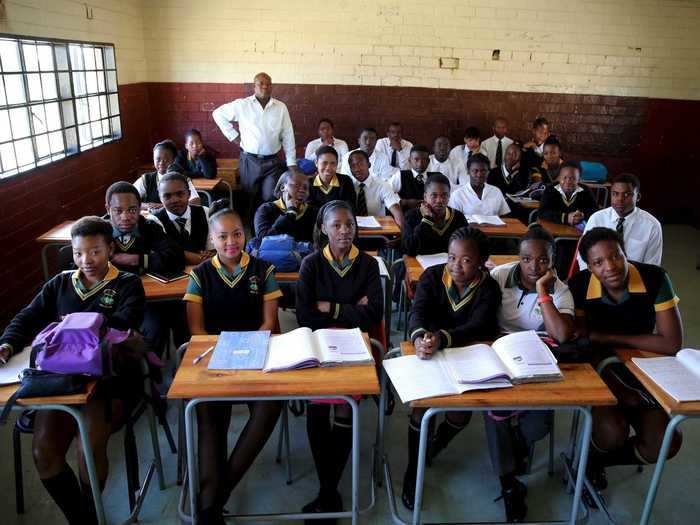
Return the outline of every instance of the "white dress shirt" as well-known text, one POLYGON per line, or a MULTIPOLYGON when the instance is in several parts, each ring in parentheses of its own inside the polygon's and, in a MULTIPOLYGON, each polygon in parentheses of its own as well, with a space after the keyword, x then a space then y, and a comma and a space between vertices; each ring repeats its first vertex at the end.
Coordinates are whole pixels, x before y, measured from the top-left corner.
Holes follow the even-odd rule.
POLYGON ((186 219, 185 228, 188 234, 191 234, 192 223, 191 218, 191 209, 189 205, 183 215, 179 216, 170 212, 170 211, 166 209, 167 216, 176 226, 179 230, 179 224, 175 221, 182 218, 186 219))
MULTIPOLYGON (((520 288, 514 274, 515 268, 520 263, 516 261, 495 267, 491 272, 491 276, 498 282, 502 292, 502 299, 497 315, 500 328, 504 331, 511 332, 530 330, 544 330, 544 320, 541 307, 537 302, 538 295, 536 291, 527 291, 520 288)), ((568 286, 556 277, 554 283, 552 297, 554 305, 560 313, 569 315, 573 318, 575 314, 574 300, 568 286)))
MULTIPOLYGON (((396 171, 392 176, 389 182, 392 190, 398 194, 401 190, 402 185, 401 180, 401 171, 396 171)), ((412 174, 414 178, 418 178, 419 173, 415 170, 411 169, 412 174)), ((423 182, 425 183, 427 176, 427 171, 422 173, 423 182)))
MULTIPOLYGON (((623 236, 625 252, 629 260, 650 264, 661 265, 663 246, 662 228, 660 222, 652 215, 646 211, 636 207, 630 214, 626 216, 623 225, 623 236)), ((592 214, 585 226, 584 233, 595 227, 604 227, 616 230, 617 223, 619 216, 611 206, 592 214)), ((587 267, 585 261, 578 255, 579 265, 582 269, 587 267)))
MULTIPOLYGON (((379 151, 375 148, 369 158, 370 164, 370 173, 378 177, 383 180, 388 181, 398 169, 391 166, 389 160, 384 152, 379 151)), ((349 165, 349 157, 352 152, 360 150, 358 148, 348 152, 343 156, 339 172, 341 173, 350 175, 351 171, 349 165)))
POLYGON ((228 140, 232 142, 240 133, 232 125, 232 121, 237 121, 239 125, 241 140, 240 146, 245 152, 261 155, 275 155, 283 146, 285 154, 287 165, 293 167, 296 163, 295 141, 292 124, 287 107, 284 103, 274 98, 270 98, 264 109, 254 95, 249 97, 237 99, 216 108, 212 115, 214 120, 228 140))
MULTIPOLYGON (((488 157, 490 161, 490 166, 492 169, 496 167, 496 156, 499 138, 494 135, 483 141, 480 146, 480 152, 488 157)), ((502 147, 502 159, 505 159, 506 148, 513 143, 513 140, 505 136, 501 139, 502 147)))
MULTIPOLYGON (((400 198, 392 189, 387 181, 385 181, 374 175, 370 174, 364 182, 365 197, 367 205, 368 214, 375 216, 385 216, 385 209, 391 208, 391 206, 400 204, 400 198)), ((359 194, 360 182, 355 177, 351 177, 355 190, 355 195, 359 194)))
MULTIPOLYGON (((467 171, 466 164, 469 157, 469 151, 465 144, 461 144, 452 148, 449 155, 449 158, 454 164, 463 168, 465 172, 467 171)), ((471 152, 471 156, 477 153, 481 153, 480 149, 471 152)))
MULTIPOLYGON (((316 161, 316 150, 323 145, 322 139, 318 138, 308 143, 305 152, 305 158, 309 160, 316 161)), ((339 165, 344 155, 348 153, 348 146, 346 142, 340 139, 333 137, 333 142, 332 146, 338 154, 339 165)), ((348 174, 350 172, 340 172, 348 174)))
POLYGON ((438 172, 443 174, 449 179, 452 190, 456 190, 459 186, 468 182, 468 177, 465 169, 462 168, 462 164, 453 162, 449 157, 443 163, 437 160, 434 155, 430 155, 430 161, 427 170, 429 172, 438 172))
MULTIPOLYGON (((401 149, 397 151, 398 168, 401 170, 406 170, 410 168, 409 161, 410 151, 413 146, 413 144, 407 140, 401 139, 401 149)), ((389 137, 379 138, 375 146, 375 151, 378 150, 384 153, 387 157, 390 165, 393 151, 389 137)))
MULTIPOLYGON (((146 198, 146 190, 144 180, 145 174, 139 177, 133 184, 141 196, 142 200, 146 198)), ((192 180, 187 176, 188 186, 190 193, 190 202, 195 199, 199 198, 199 194, 193 184, 192 180)), ((157 174, 157 185, 160 181, 164 175, 157 174)))
POLYGON ((482 192, 482 196, 480 200, 469 182, 463 185, 456 191, 451 194, 449 201, 449 206, 462 212, 465 216, 474 214, 485 215, 496 215, 501 216, 509 213, 510 209, 502 193, 498 187, 485 183, 482 192))

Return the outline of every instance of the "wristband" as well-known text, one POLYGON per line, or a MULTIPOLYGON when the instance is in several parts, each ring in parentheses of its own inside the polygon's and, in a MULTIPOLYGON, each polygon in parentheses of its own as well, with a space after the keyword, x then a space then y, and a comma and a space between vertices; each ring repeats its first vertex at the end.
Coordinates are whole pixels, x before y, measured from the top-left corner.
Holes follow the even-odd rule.
POLYGON ((546 295, 542 296, 539 296, 537 299, 537 303, 540 304, 546 303, 549 302, 553 302, 553 299, 551 295, 546 295))

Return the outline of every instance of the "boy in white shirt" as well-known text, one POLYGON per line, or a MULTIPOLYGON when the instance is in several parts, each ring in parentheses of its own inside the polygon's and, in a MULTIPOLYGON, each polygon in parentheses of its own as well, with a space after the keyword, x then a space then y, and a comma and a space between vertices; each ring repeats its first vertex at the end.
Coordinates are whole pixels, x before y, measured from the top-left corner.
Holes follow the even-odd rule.
POLYGON ((480 143, 481 145, 480 134, 478 128, 472 126, 465 129, 464 144, 459 145, 454 147, 450 152, 449 158, 455 165, 466 170, 466 165, 469 159, 474 155, 480 152, 480 143))
POLYGON ((398 169, 403 170, 409 169, 409 157, 413 144, 402 138, 402 125, 398 122, 390 123, 387 133, 387 137, 382 138, 377 141, 376 148, 384 153, 387 157, 391 166, 398 169))
POLYGON ((339 172, 345 174, 350 174, 351 171, 348 163, 349 155, 355 151, 362 150, 369 156, 370 166, 370 173, 377 176, 382 179, 388 181, 398 168, 393 168, 390 164, 389 160, 385 153, 376 148, 378 138, 376 129, 369 127, 362 130, 358 139, 358 148, 351 151, 342 156, 341 165, 339 172))
MULTIPOLYGON (((639 180, 634 174, 624 173, 614 177, 610 190, 611 198, 611 206, 592 214, 585 226, 584 233, 595 227, 605 227, 617 231, 623 239, 624 250, 629 260, 661 266, 663 246, 663 240, 661 223, 652 215, 636 206, 641 197, 639 180)), ((579 255, 578 260, 580 268, 585 269, 586 264, 579 255)))
POLYGON ((428 168, 428 172, 438 172, 444 174, 449 180, 453 191, 456 187, 467 182, 466 168, 464 168, 459 164, 454 163, 449 157, 451 144, 448 137, 444 136, 439 136, 434 140, 433 147, 433 154, 430 155, 430 160, 428 168))
POLYGON ((305 152, 305 158, 316 162, 316 150, 323 145, 327 145, 332 147, 338 152, 338 158, 342 158, 348 151, 348 146, 346 142, 333 136, 334 130, 334 123, 328 118, 323 118, 319 120, 318 129, 319 138, 311 141, 307 144, 305 152))
POLYGON ((400 204, 400 198, 391 188, 388 183, 375 175, 371 174, 371 165, 367 153, 361 150, 355 150, 349 156, 349 164, 356 195, 355 211, 358 216, 385 216, 387 208, 400 228, 403 224, 403 215, 400 204))
POLYGON ((491 169, 501 166, 508 146, 513 143, 513 140, 506 136, 508 129, 508 124, 506 119, 502 117, 498 117, 494 122, 492 130, 494 135, 482 142, 480 148, 480 152, 484 154, 489 158, 491 169))
POLYGON ((485 215, 495 215, 500 216, 510 213, 510 209, 500 189, 485 182, 489 172, 489 160, 485 155, 478 153, 470 157, 467 166, 469 177, 469 183, 463 185, 456 191, 451 194, 449 206, 460 211, 466 216, 474 214, 485 215))

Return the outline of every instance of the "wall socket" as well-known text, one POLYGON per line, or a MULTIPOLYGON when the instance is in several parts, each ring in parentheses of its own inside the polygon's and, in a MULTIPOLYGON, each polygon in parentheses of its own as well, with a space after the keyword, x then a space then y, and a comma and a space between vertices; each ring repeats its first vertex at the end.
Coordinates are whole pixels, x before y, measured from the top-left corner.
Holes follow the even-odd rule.
POLYGON ((459 59, 450 57, 440 57, 440 68, 445 69, 459 69, 459 59))

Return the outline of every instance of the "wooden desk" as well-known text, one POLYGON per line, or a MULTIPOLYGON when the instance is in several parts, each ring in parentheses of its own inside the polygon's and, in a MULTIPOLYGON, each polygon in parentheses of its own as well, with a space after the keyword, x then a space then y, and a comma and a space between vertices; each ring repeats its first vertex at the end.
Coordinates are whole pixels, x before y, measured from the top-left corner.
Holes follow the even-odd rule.
POLYGON ((51 248, 56 249, 71 243, 71 237, 70 232, 75 220, 67 220, 50 229, 35 239, 36 242, 42 245, 41 252, 41 262, 44 281, 48 281, 50 277, 48 265, 48 252, 51 248))
MULTIPOLYGON (((192 364, 194 358, 216 343, 217 336, 193 336, 167 395, 171 399, 188 400, 185 409, 185 430, 188 473, 188 484, 189 498, 193 521, 196 522, 196 497, 199 491, 199 477, 195 459, 196 405, 214 401, 280 400, 301 399, 305 400, 322 398, 341 399, 347 402, 352 410, 352 502, 350 510, 340 516, 351 518, 354 525, 358 524, 359 514, 358 502, 359 482, 359 406, 352 396, 378 394, 380 389, 374 364, 346 367, 316 368, 283 372, 265 373, 261 371, 208 371, 207 366, 212 353, 196 365, 192 364)), ((322 518, 322 514, 301 515, 294 513, 295 519, 322 518)), ((282 515, 258 515, 257 519, 279 519, 282 515)), ((384 411, 379 410, 380 418, 384 411)), ((365 341, 369 345, 366 334, 365 341)))
MULTIPOLYGON (((16 404, 25 407, 33 407, 37 405, 59 404, 66 405, 83 405, 91 398, 95 391, 96 383, 91 383, 87 385, 85 392, 76 394, 57 396, 19 399, 16 404)), ((19 382, 18 384, 4 385, 0 386, 0 405, 5 405, 10 397, 13 395, 19 386, 19 382)))
POLYGON ((233 207, 233 192, 234 190, 233 185, 224 178, 218 177, 214 179, 198 178, 191 179, 194 186, 198 193, 203 193, 207 196, 210 206, 214 199, 211 193, 218 185, 224 185, 228 188, 229 194, 229 201, 233 207))
POLYGON ((502 217, 501 219, 506 223, 505 226, 499 226, 471 224, 469 225, 477 228, 487 235, 492 237, 511 238, 520 239, 528 230, 527 226, 517 219, 508 217, 502 217))
MULTIPOLYGON (((511 388, 468 392, 458 395, 437 397, 413 401, 410 406, 428 408, 421 422, 418 463, 413 516, 413 524, 420 524, 428 436, 430 421, 436 414, 452 411, 479 411, 484 412, 494 410, 544 410, 567 409, 576 410, 583 416, 584 426, 580 441, 580 450, 574 494, 569 522, 573 525, 576 521, 581 496, 590 440, 592 423, 590 407, 616 405, 616 399, 590 365, 586 364, 569 364, 560 366, 564 376, 563 381, 517 385, 511 388)), ((401 342, 401 353, 409 355, 415 352, 411 342, 401 342)), ((387 478, 387 488, 393 490, 387 478)), ((400 519, 396 514, 395 521, 400 519)))
POLYGON ((536 222, 540 225, 554 237, 555 241, 559 239, 573 240, 577 241, 581 237, 582 233, 576 228, 567 224, 559 224, 539 218, 536 222))
MULTIPOLYGON (((420 279, 424 269, 418 261, 416 257, 404 255, 403 258, 406 269, 407 278, 413 287, 415 287, 420 279)), ((492 255, 488 260, 487 264, 490 263, 496 266, 520 260, 518 255, 492 255)))
POLYGON ((700 419, 700 401, 688 402, 678 402, 669 395, 644 373, 635 363, 631 361, 632 357, 661 357, 658 354, 636 350, 623 350, 615 352, 627 367, 664 409, 671 418, 666 428, 660 450, 658 458, 646 497, 639 525, 648 525, 665 464, 673 437, 676 428, 687 419, 700 419))
POLYGON ((401 235, 401 229, 395 221, 393 217, 389 216, 377 216, 373 217, 379 222, 381 228, 360 228, 358 231, 358 236, 362 238, 384 238, 388 240, 391 238, 396 237, 401 235))
POLYGON ((529 210, 538 209, 540 206, 540 201, 535 199, 525 198, 517 198, 515 199, 506 197, 506 199, 516 205, 529 210))
MULTIPOLYGON (((144 289, 147 302, 148 301, 178 300, 182 298, 185 294, 189 278, 185 278, 167 283, 163 283, 147 275, 142 275, 141 279, 144 289)), ((189 274, 195 266, 186 266, 184 272, 189 274)))

